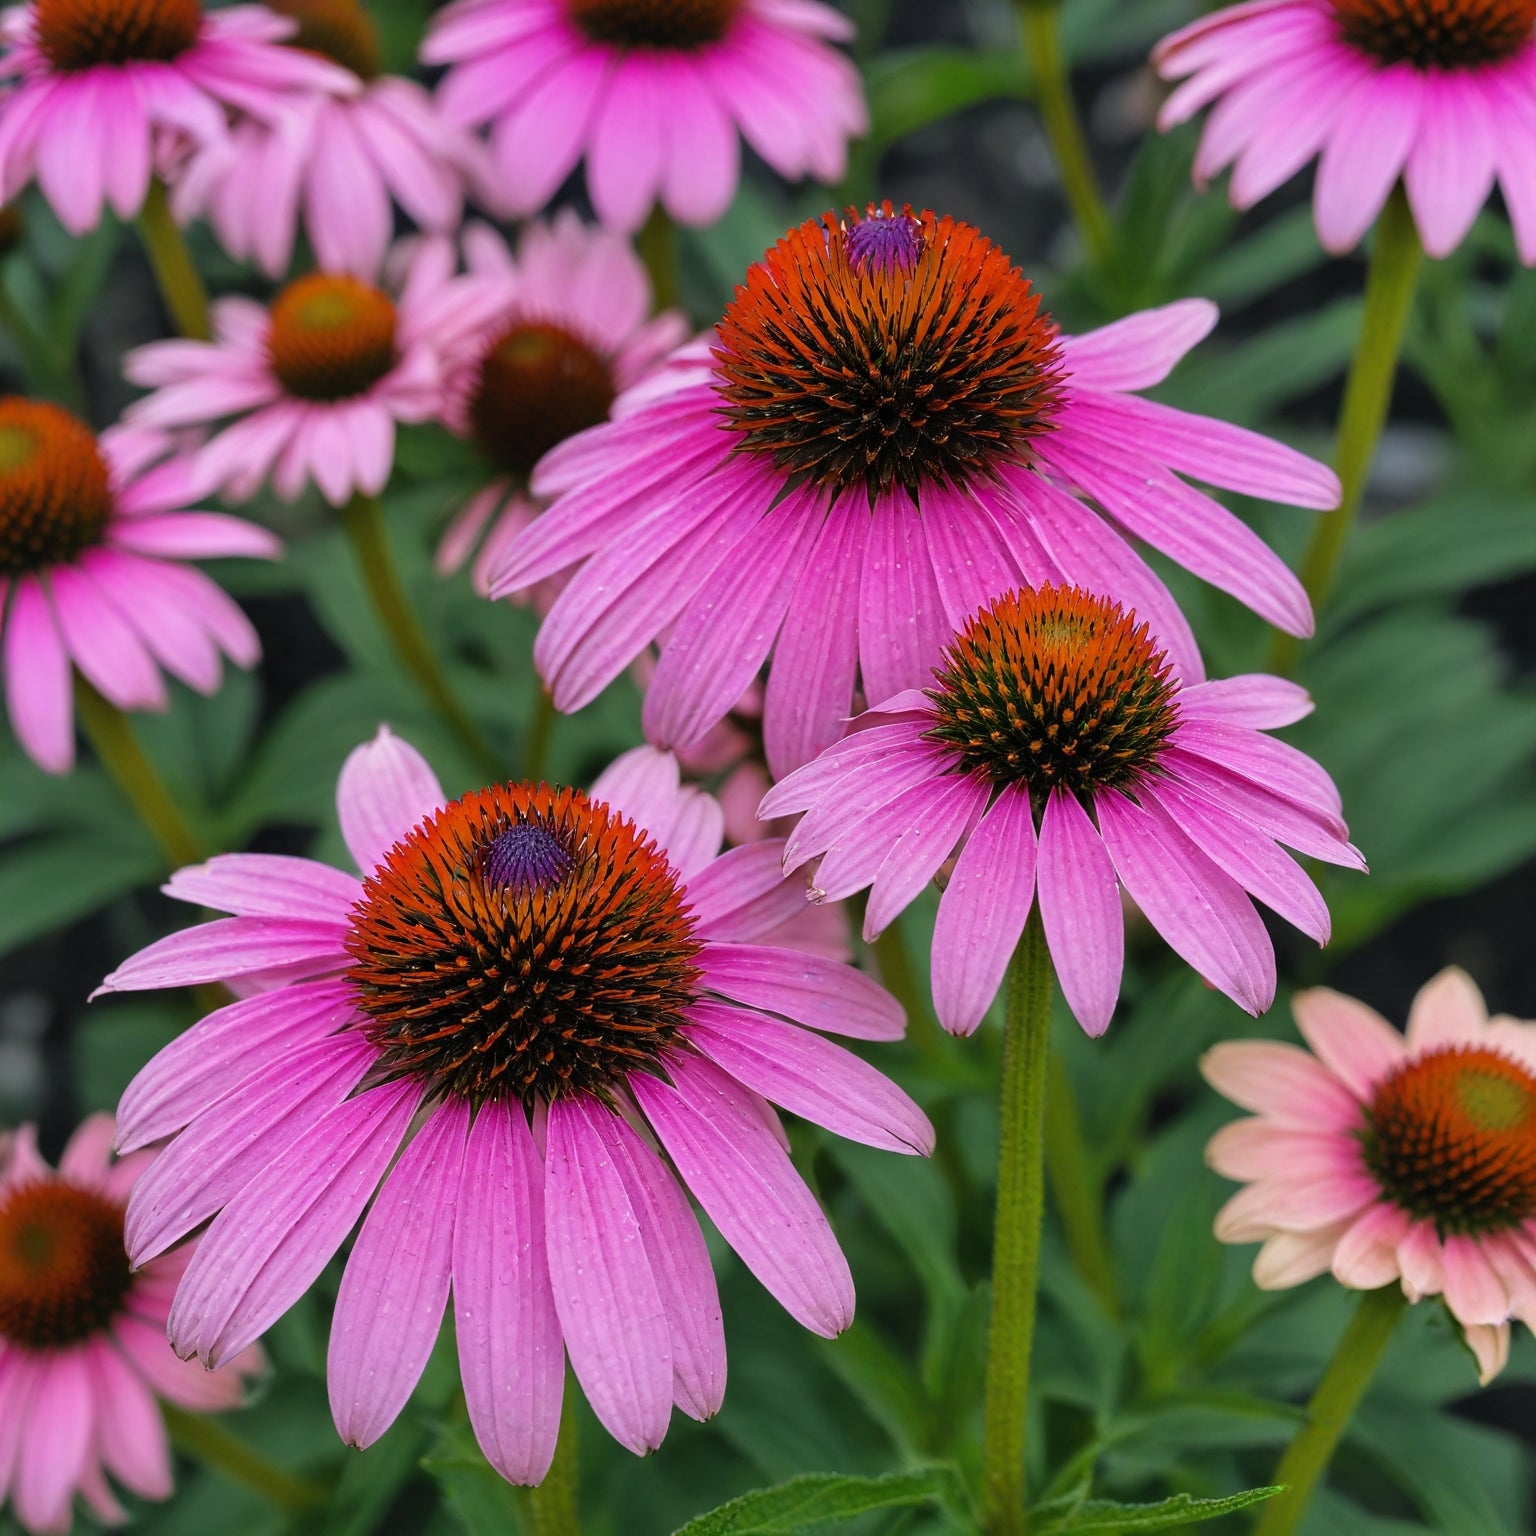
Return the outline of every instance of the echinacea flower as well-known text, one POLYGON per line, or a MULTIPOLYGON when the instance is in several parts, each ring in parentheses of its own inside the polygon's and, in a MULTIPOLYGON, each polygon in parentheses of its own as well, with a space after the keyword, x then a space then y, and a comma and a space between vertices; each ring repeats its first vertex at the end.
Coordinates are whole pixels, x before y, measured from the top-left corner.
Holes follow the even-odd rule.
POLYGON ((806 1327, 830 1337, 849 1325, 854 1300, 848 1267, 825 1218, 791 1163, 769 1099, 854 1139, 903 1152, 929 1151, 932 1131, 918 1108, 871 1066, 810 1030, 889 1040, 904 1027, 895 1000, 853 969, 774 943, 805 897, 781 878, 779 846, 760 845, 719 855, 720 808, 698 790, 680 789, 676 761, 643 747, 618 760, 587 793, 527 784, 498 785, 447 803, 430 768, 414 750, 385 731, 347 760, 337 792, 341 828, 363 878, 302 859, 230 854, 175 875, 170 895, 235 915, 170 936, 131 959, 103 984, 108 991, 183 985, 194 977, 262 982, 260 993, 211 1014, 143 1069, 120 1106, 123 1146, 175 1136, 133 1195, 126 1240, 137 1263, 213 1217, 171 1310, 170 1338, 214 1366, 252 1341, 304 1293, 372 1201, 346 1266, 332 1326, 328 1380, 337 1427, 350 1444, 372 1444, 402 1409, 436 1340, 450 1289, 469 1416, 486 1457, 512 1482, 540 1481, 554 1453, 566 1354, 597 1416, 622 1443, 640 1453, 660 1444, 674 1404, 700 1419, 719 1409, 725 1382, 724 1336, 710 1260, 683 1185, 771 1293, 806 1327))
POLYGON ((830 43, 850 40, 852 22, 817 0, 496 0, 457 0, 438 15, 420 51, 424 63, 452 66, 438 91, 444 119, 472 128, 489 122, 499 187, 514 213, 530 214, 544 205, 585 155, 587 190, 601 222, 626 231, 638 228, 658 201, 679 223, 702 226, 717 222, 733 200, 740 174, 739 134, 781 177, 839 183, 846 170, 848 140, 867 131, 868 119, 857 71, 830 43))
POLYGON ((1216 1236, 1230 1243, 1262 1242, 1253 1277, 1265 1290, 1295 1286, 1329 1270, 1346 1287, 1371 1291, 1398 1282, 1410 1302, 1441 1295, 1476 1357, 1483 1383, 1507 1363, 1512 1318, 1536 1328, 1536 1025, 1501 1016, 1490 1019, 1480 993, 1465 972, 1449 967, 1421 989, 1411 1007, 1405 1036, 1365 1004, 1326 988, 1303 990, 1293 1000, 1295 1019, 1310 1051, 1282 1042, 1234 1041, 1220 1044, 1205 1055, 1201 1067, 1212 1087, 1254 1115, 1223 1128, 1206 1153, 1217 1173, 1245 1184, 1217 1216, 1216 1236))
POLYGON ((652 286, 643 264, 623 235, 586 226, 568 209, 548 223, 530 223, 521 234, 515 260, 498 234, 483 223, 466 229, 463 242, 468 273, 495 293, 496 320, 446 361, 443 417, 448 426, 480 448, 492 477, 454 517, 436 552, 440 572, 458 570, 479 543, 473 574, 476 588, 489 594, 489 573, 500 563, 511 540, 538 514, 539 504, 528 492, 529 475, 546 452, 576 433, 607 420, 614 398, 646 378, 687 335, 687 320, 675 310, 651 318, 652 286))
POLYGON ((269 480, 278 497, 293 501, 312 480, 331 504, 341 506, 355 493, 379 495, 393 470, 396 422, 419 422, 433 416, 441 403, 440 347, 456 326, 472 324, 477 291, 451 278, 454 257, 446 241, 428 240, 417 245, 398 297, 348 274, 315 272, 291 281, 267 307, 240 296, 221 299, 212 306, 214 340, 155 342, 129 353, 123 366, 130 380, 155 391, 129 408, 128 421, 167 428, 222 423, 198 455, 201 471, 233 500, 249 499, 269 480))
POLYGON ((130 1189, 154 1155, 147 1152, 112 1161, 112 1118, 100 1114, 84 1120, 69 1139, 55 1173, 39 1155, 32 1125, 0 1135, 0 1502, 32 1533, 68 1532, 76 1493, 101 1523, 118 1524, 127 1518, 107 1478, 145 1499, 166 1499, 173 1490, 168 1440, 156 1398, 199 1413, 239 1406, 247 1377, 261 1368, 261 1353, 253 1348, 216 1375, 176 1358, 163 1332, 173 1293, 194 1248, 189 1244, 132 1271, 124 1247, 124 1212, 130 1189))
POLYGON ((846 738, 772 789, 760 814, 806 813, 785 846, 787 869, 820 857, 813 894, 830 901, 869 886, 865 936, 878 935, 961 848, 940 902, 932 943, 933 996, 943 1026, 962 1035, 975 1029, 995 996, 1035 901, 1064 997, 1090 1036, 1105 1031, 1118 998, 1123 962, 1122 887, 1165 941, 1208 981, 1253 1015, 1270 1007, 1276 986, 1274 950, 1250 893, 1322 945, 1330 935, 1328 911, 1311 880, 1279 844, 1328 862, 1363 868, 1347 837, 1336 789, 1311 758, 1262 733, 1302 718, 1312 706, 1303 690, 1281 679, 1259 675, 1181 685, 1144 625, 1116 603, 1075 589, 1046 587, 1007 594, 975 616, 949 644, 926 692, 910 691, 883 702, 846 738))
POLYGON ((10 396, 0 398, 0 622, 7 707, 16 736, 33 760, 50 773, 65 773, 74 764, 72 665, 112 704, 127 711, 167 708, 164 671, 206 695, 218 690, 222 654, 243 668, 253 667, 261 655, 255 631, 236 604, 208 577, 182 561, 231 556, 273 558, 281 547, 272 535, 248 522, 212 512, 187 510, 210 490, 186 456, 168 456, 172 445, 162 432, 118 425, 96 437, 84 423, 55 404, 10 396))
POLYGON ((1310 633, 1312 611, 1299 581, 1244 522, 1180 476, 1316 509, 1337 504, 1338 479, 1322 465, 1254 433, 1139 398, 1214 326, 1215 306, 1195 299, 1133 316, 1082 337, 1061 337, 1033 287, 999 249, 968 224, 886 206, 799 225, 750 269, 708 347, 683 348, 682 362, 617 404, 614 420, 555 448, 533 477, 534 492, 559 498, 514 544, 492 590, 498 597, 578 566, 540 631, 534 656, 561 710, 576 710, 597 694, 644 646, 665 633, 643 720, 657 745, 686 748, 729 710, 772 652, 764 719, 768 766, 780 776, 841 736, 857 686, 871 703, 925 684, 941 644, 975 608, 1013 586, 1061 582, 1110 587, 1151 624, 1186 683, 1201 680, 1200 655, 1178 605, 1124 537, 1141 538, 1294 634, 1310 633))
POLYGON ((1351 250, 1373 224, 1400 177, 1428 254, 1444 258, 1459 245, 1497 181, 1502 187, 1522 261, 1536 266, 1536 0, 1251 0, 1202 18, 1161 42, 1153 57, 1164 78, 1181 81, 1163 108, 1159 125, 1168 129, 1214 103, 1194 165, 1200 184, 1231 168, 1230 197, 1238 209, 1252 206, 1317 157, 1314 218, 1322 245, 1335 254, 1351 250))
POLYGON ((469 135, 444 124, 429 93, 417 82, 383 72, 375 20, 357 0, 270 0, 272 8, 299 24, 288 45, 327 58, 356 77, 356 94, 339 96, 318 92, 295 98, 281 119, 241 118, 225 138, 205 146, 177 176, 172 206, 182 223, 206 213, 224 249, 239 260, 251 259, 274 279, 288 272, 300 216, 320 269, 376 279, 394 232, 394 203, 423 230, 451 234, 462 218, 464 184, 483 152, 469 135))
POLYGON ((0 24, 0 78, 18 82, 0 101, 0 200, 12 198, 35 176, 63 226, 79 235, 98 224, 105 201, 125 220, 140 212, 158 159, 188 144, 218 142, 226 133, 226 108, 271 121, 283 114, 293 92, 347 93, 358 88, 355 78, 326 61, 280 46, 294 24, 259 5, 239 5, 205 12, 198 0, 35 0, 8 10, 0 24))

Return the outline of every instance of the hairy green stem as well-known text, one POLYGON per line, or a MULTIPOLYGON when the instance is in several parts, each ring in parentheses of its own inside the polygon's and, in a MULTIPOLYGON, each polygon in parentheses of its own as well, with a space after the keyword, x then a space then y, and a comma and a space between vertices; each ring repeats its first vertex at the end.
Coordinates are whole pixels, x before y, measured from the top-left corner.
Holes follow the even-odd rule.
POLYGON ((659 202, 654 205, 646 222, 636 237, 636 248, 650 276, 654 310, 659 312, 676 306, 680 297, 676 261, 676 232, 670 217, 659 202))
POLYGON ((181 231, 170 212, 165 185, 157 178, 152 181, 138 220, 139 229, 162 297, 177 329, 184 337, 200 340, 211 339, 207 294, 181 231))
POLYGON ((1075 1092, 1064 1060, 1056 1050, 1050 1056, 1045 1123, 1046 1165, 1052 1195, 1075 1267, 1112 1319, 1118 1315, 1119 1304, 1112 1260, 1108 1242, 1103 1201, 1103 1181, 1093 1167, 1084 1138, 1075 1092))
POLYGON ((1263 1505, 1254 1528, 1254 1536, 1290 1536, 1299 1526, 1313 1492, 1381 1360, 1407 1301, 1399 1284, 1394 1284, 1364 1294, 1309 1402, 1303 1426, 1285 1452, 1271 1481, 1287 1489, 1263 1505))
POLYGON ((1035 1319, 1044 1199, 1045 1105, 1053 972, 1038 911, 1032 913, 1010 964, 1007 983, 1000 1107, 999 1173, 994 1228, 991 1311, 985 1384, 981 1505, 986 1536, 1020 1536, 1027 1530, 1025 1460, 1028 1386, 1035 1319))
POLYGON ((328 1495, 323 1487, 278 1467, 208 1415, 190 1413, 163 1401, 161 1407, 171 1440, 177 1450, 224 1476, 230 1481, 259 1494, 281 1510, 298 1511, 327 1503, 328 1495))
POLYGON ((529 1536, 581 1536, 578 1501, 579 1467, 574 1402, 575 1395, 568 1382, 554 1460, 544 1480, 528 1491, 529 1536))
MULTIPOLYGON (((1423 252, 1404 190, 1400 183, 1389 199, 1377 225, 1367 279, 1362 327, 1347 382, 1338 426, 1335 465, 1343 489, 1339 509, 1320 515, 1302 562, 1299 575, 1319 619, 1332 590, 1343 551, 1359 511, 1379 439, 1389 411, 1398 364, 1416 290, 1423 252)), ((1294 670, 1302 642, 1289 634, 1275 635, 1268 670, 1287 676, 1294 670)))

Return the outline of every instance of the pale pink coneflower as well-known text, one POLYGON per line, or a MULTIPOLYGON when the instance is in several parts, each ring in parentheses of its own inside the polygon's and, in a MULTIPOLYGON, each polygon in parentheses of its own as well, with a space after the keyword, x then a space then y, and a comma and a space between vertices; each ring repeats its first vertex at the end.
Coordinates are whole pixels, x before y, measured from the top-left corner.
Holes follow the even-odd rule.
POLYGON ((216 583, 184 561, 235 556, 274 559, 281 549, 273 535, 246 521, 193 507, 212 490, 189 457, 173 453, 169 436, 157 430, 118 425, 97 436, 81 421, 57 405, 13 396, 0 398, 0 655, 8 712, 17 737, 37 765, 52 773, 66 773, 74 763, 72 667, 121 711, 164 710, 169 702, 164 672, 207 695, 218 690, 222 656, 247 669, 260 660, 258 637, 241 610, 216 583))
POLYGON ((1327 908, 1309 876, 1279 845, 1348 868, 1364 866, 1348 839, 1335 786, 1315 761, 1263 732, 1303 718, 1312 703, 1297 685, 1261 674, 1184 686, 1177 680, 1145 627, 1114 602, 1071 588, 1009 593, 972 618, 946 649, 926 691, 911 691, 880 703, 850 735, 776 786, 764 800, 762 815, 805 813, 786 845, 787 869, 819 857, 813 894, 831 901, 869 887, 865 937, 878 935, 961 848, 940 900, 932 945, 932 988, 938 1018, 953 1033, 971 1033, 991 1005, 1035 903, 1064 996, 1083 1029, 1097 1037, 1107 1028, 1119 996, 1124 948, 1123 889, 1165 941, 1209 982, 1253 1015, 1271 1006, 1276 984, 1274 949, 1250 894, 1323 945, 1331 932, 1327 908))
POLYGON ((1208 1161, 1221 1175, 1245 1184, 1217 1217, 1216 1236, 1230 1243, 1262 1242, 1253 1272, 1261 1289, 1293 1287, 1329 1271, 1346 1287, 1370 1291, 1398 1283, 1410 1302, 1440 1295, 1465 1336, 1485 1384, 1508 1362, 1511 1319, 1536 1328, 1536 1025, 1489 1013, 1468 975, 1450 967, 1420 990, 1410 1009, 1405 1036, 1365 1004, 1323 987, 1297 993, 1294 1016, 1310 1052, 1284 1042, 1235 1041, 1218 1044, 1202 1059, 1202 1072, 1220 1093, 1254 1114, 1219 1131, 1207 1150, 1208 1161))
POLYGON ((1326 467, 1260 435, 1141 398, 1216 322, 1215 306, 1193 299, 1130 317, 1082 337, 1062 337, 1020 269, 978 231, 955 220, 885 206, 841 219, 831 214, 793 229, 749 271, 716 331, 618 402, 612 420, 553 449, 533 476, 534 493, 558 499, 513 545, 492 587, 498 597, 574 570, 539 632, 534 656, 560 710, 580 709, 655 639, 661 658, 645 702, 644 727, 656 745, 686 749, 726 714, 772 655, 763 714, 767 764, 779 776, 839 738, 859 688, 870 703, 925 684, 942 643, 976 607, 1012 587, 1056 582, 1110 588, 1151 624, 1185 683, 1204 676, 1192 633, 1169 592, 1126 540, 1139 537, 1296 635, 1311 632, 1311 607, 1297 578, 1248 525, 1182 477, 1316 509, 1337 504, 1338 480, 1326 467))
POLYGON ((402 1410, 437 1338, 450 1291, 469 1417, 486 1456, 512 1482, 539 1482, 554 1454, 567 1356, 599 1420, 627 1447, 642 1454, 661 1443, 673 1404, 701 1419, 719 1409, 725 1385, 724 1331, 710 1261, 685 1186, 765 1287, 807 1328, 829 1337, 848 1327, 854 1303, 850 1272, 825 1217, 793 1166, 771 1101, 857 1140, 902 1152, 928 1152, 932 1131, 919 1109, 880 1073, 815 1030, 880 1041, 901 1035, 900 1006, 858 971, 775 942, 805 898, 780 872, 781 845, 761 844, 720 854, 721 811, 706 794, 681 787, 675 759, 643 747, 616 761, 587 793, 527 784, 498 785, 448 803, 424 759, 386 730, 348 759, 337 790, 341 829, 363 878, 303 859, 231 854, 173 876, 168 894, 233 915, 164 938, 124 964, 103 984, 108 992, 184 985, 196 978, 262 985, 258 994, 212 1014, 154 1059, 127 1089, 119 1114, 124 1147, 174 1137, 135 1192, 126 1229, 130 1255, 142 1262, 212 1217, 170 1313, 172 1343, 214 1366, 255 1339, 306 1291, 372 1201, 345 1268, 332 1326, 328 1375, 335 1422, 349 1444, 371 1445, 402 1410))
POLYGON ((197 0, 37 0, 8 10, 0 20, 0 78, 16 82, 0 101, 0 200, 13 198, 34 176, 63 225, 77 235, 96 227, 106 202, 125 220, 142 209, 157 162, 179 158, 186 146, 219 142, 225 135, 229 109, 272 122, 283 115, 296 92, 345 94, 358 88, 355 77, 328 62, 281 46, 295 24, 260 5, 239 5, 205 12, 197 0))
POLYGON ((1376 220, 1401 177, 1425 251, 1444 258, 1460 244, 1497 181, 1502 187, 1522 261, 1536 266, 1536 0, 1251 0, 1202 18, 1162 41, 1153 57, 1163 76, 1180 82, 1161 111, 1160 125, 1168 129, 1212 105, 1194 165, 1196 180, 1203 184, 1231 166, 1230 197, 1236 207, 1248 209, 1317 158, 1314 210, 1319 239, 1334 254, 1352 249, 1376 220))
POLYGON ((588 194, 601 222, 622 230, 637 229, 657 202, 681 224, 714 224, 731 204, 740 176, 739 134, 775 172, 793 181, 808 175, 832 185, 846 174, 848 142, 869 128, 862 88, 854 65, 831 44, 852 38, 849 18, 814 0, 548 0, 459 0, 441 11, 420 50, 424 62, 451 66, 438 91, 444 118, 464 127, 489 123, 499 188, 515 213, 529 214, 543 206, 585 155, 588 194))
MULTIPOLYGON (((515 258, 495 230, 478 222, 467 227, 462 240, 469 278, 487 288, 496 319, 445 359, 444 422, 482 452, 492 476, 455 515, 437 549, 437 566, 443 574, 459 569, 479 547, 471 570, 476 590, 489 594, 489 573, 500 564, 512 539, 538 515, 540 504, 527 487, 534 466, 545 453, 576 433, 607 420, 615 397, 647 378, 687 335, 687 321, 677 310, 651 317, 652 289, 644 266, 624 235, 586 226, 568 209, 547 223, 531 223, 521 232, 515 258)), ((545 609, 559 588, 552 582, 532 598, 545 609)))
POLYGON ((252 1347, 215 1375, 176 1357, 164 1336, 172 1296, 196 1246, 189 1243, 132 1271, 124 1247, 124 1213, 130 1190, 154 1155, 148 1151, 112 1160, 113 1121, 97 1114, 82 1122, 65 1146, 57 1172, 40 1157, 31 1124, 0 1135, 0 1499, 27 1530, 42 1535, 70 1530, 76 1494, 104 1525, 127 1520, 108 1477, 141 1498, 162 1501, 173 1493, 170 1449, 157 1398, 196 1413, 238 1407, 248 1377, 263 1368, 260 1351, 252 1347))

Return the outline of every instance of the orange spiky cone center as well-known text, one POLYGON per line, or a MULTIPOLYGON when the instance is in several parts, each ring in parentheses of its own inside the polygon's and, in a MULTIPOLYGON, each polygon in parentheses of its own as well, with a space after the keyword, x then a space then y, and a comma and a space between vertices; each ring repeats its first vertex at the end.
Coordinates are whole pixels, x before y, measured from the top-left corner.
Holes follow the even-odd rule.
POLYGON ((0 398, 0 576, 18 576, 68 564, 101 540, 112 510, 109 469, 92 432, 76 416, 50 403, 13 396, 0 398))
POLYGON ((364 394, 389 373, 396 363, 396 311, 391 299, 375 286, 342 274, 310 273, 289 284, 272 303, 268 350, 273 370, 289 395, 316 401, 336 401, 364 394))
POLYGON ((1331 0, 1343 38, 1384 65, 1406 63, 1420 69, 1477 68, 1510 59, 1530 43, 1536 24, 1536 0, 1331 0))

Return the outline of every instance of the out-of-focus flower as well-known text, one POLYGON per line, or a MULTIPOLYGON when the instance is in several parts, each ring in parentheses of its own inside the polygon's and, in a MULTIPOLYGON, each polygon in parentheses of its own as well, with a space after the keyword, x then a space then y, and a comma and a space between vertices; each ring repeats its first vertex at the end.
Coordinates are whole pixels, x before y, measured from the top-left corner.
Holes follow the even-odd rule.
POLYGON ((725 1385, 724 1337, 712 1268, 683 1184, 766 1287, 804 1326, 830 1337, 852 1319, 852 1278, 825 1218, 791 1163, 769 1099, 849 1137, 904 1153, 929 1151, 932 1131, 919 1109, 871 1066, 811 1030, 890 1040, 904 1027, 895 1000, 853 969, 774 943, 805 898, 780 872, 781 845, 764 843, 720 854, 721 811, 707 795, 680 786, 675 760, 643 747, 616 761, 587 794, 526 784, 495 786, 447 804, 432 771, 415 751, 384 730, 344 767, 337 796, 341 827, 364 878, 305 860, 235 854, 177 873, 169 894, 236 915, 170 936, 126 962, 105 984, 106 991, 178 986, 195 977, 263 982, 264 991, 211 1015, 155 1058, 128 1089, 120 1111, 125 1147, 176 1135, 134 1194, 126 1233, 131 1256, 144 1260, 213 1217, 171 1311, 174 1343, 215 1365, 253 1340, 302 1295, 373 1200, 344 1272, 330 1340, 330 1400, 343 1438, 364 1447, 384 1432, 406 1401, 436 1340, 450 1288, 469 1415, 488 1460, 515 1482, 541 1480, 555 1448, 566 1353, 599 1419, 626 1446, 643 1453, 661 1442, 674 1404, 700 1419, 718 1410, 725 1385))
MULTIPOLYGON (((533 467, 545 453, 575 433, 605 421, 616 396, 646 378, 687 335, 687 320, 675 310, 649 319, 652 299, 650 279, 625 236, 588 227, 567 209, 550 222, 526 226, 514 258, 497 232, 480 223, 466 230, 463 243, 470 276, 490 289, 497 319, 447 361, 444 419, 453 431, 474 441, 494 474, 453 519, 437 550, 439 571, 458 570, 480 544, 472 575, 477 589, 489 594, 489 572, 499 564, 512 540, 541 510, 527 488, 533 467)), ((542 608, 553 600, 553 590, 533 595, 542 608)))
POLYGON ((1501 184, 1523 262, 1536 266, 1536 0, 1251 0, 1203 18, 1162 41, 1153 56, 1164 77, 1181 81, 1163 108, 1160 125, 1168 129, 1214 103, 1194 165, 1198 183, 1231 168, 1230 195, 1235 207, 1249 208, 1318 157, 1314 202, 1319 240, 1332 253, 1349 251, 1369 229, 1401 176, 1423 244, 1431 256, 1445 257, 1459 245, 1497 181, 1501 184))
POLYGON ((288 271, 301 210, 306 233, 320 268, 375 280, 393 235, 395 202, 422 230, 451 234, 462 218, 464 180, 476 180, 484 150, 467 133, 444 125, 428 92, 415 81, 383 73, 375 20, 358 0, 271 0, 271 7, 299 24, 289 45, 329 59, 357 76, 357 94, 341 97, 318 92, 296 99, 280 119, 242 118, 226 138, 204 146, 178 177, 172 206, 183 223, 205 212, 225 249, 238 259, 251 259, 272 278, 288 271))
POLYGON ((1322 944, 1330 935, 1328 911, 1312 881, 1278 844, 1335 864, 1363 867, 1348 839, 1335 786, 1311 758, 1261 732, 1294 722, 1310 711, 1310 699, 1296 685, 1261 674, 1181 687, 1143 625, 1113 602, 1077 590, 1050 587, 1007 595, 979 613, 949 645, 928 691, 899 694, 862 719, 857 730, 769 792, 762 814, 806 813, 785 846, 787 869, 820 856, 814 892, 833 900, 869 886, 865 936, 874 936, 914 899, 959 845, 964 845, 942 896, 931 947, 934 1000, 941 1023, 958 1034, 973 1031, 992 1002, 1035 901, 1065 998, 1088 1034, 1102 1034, 1118 999, 1123 961, 1122 886, 1162 937, 1209 982, 1254 1015, 1272 1004, 1276 982, 1274 950, 1250 893, 1322 944))
POLYGON ((228 108, 271 122, 285 113, 295 91, 343 94, 357 90, 356 78, 326 61, 279 45, 295 25, 260 5, 238 5, 206 12, 193 0, 35 0, 7 11, 0 23, 0 77, 17 83, 0 101, 0 199, 13 198, 34 176, 64 227, 79 235, 98 224, 105 201, 125 220, 139 214, 157 161, 187 144, 214 144, 225 137, 228 108))
POLYGON ((221 653, 242 667, 252 667, 261 655, 255 632, 237 605, 209 578, 182 561, 235 556, 274 558, 281 548, 271 534, 244 520, 189 508, 212 490, 188 456, 173 455, 167 434, 126 425, 96 436, 77 418, 56 405, 13 396, 0 398, 0 618, 3 622, 3 668, 8 712, 17 737, 30 756, 48 772, 65 773, 74 763, 72 664, 118 709, 163 710, 168 704, 163 671, 205 694, 216 692, 221 678, 221 653))
POLYGON ((1367 1005, 1325 988, 1299 992, 1292 1007, 1310 1052, 1278 1042, 1234 1041, 1215 1046, 1201 1063, 1209 1083, 1255 1116, 1226 1126, 1211 1142, 1206 1156, 1218 1173, 1245 1184, 1217 1216, 1216 1236, 1231 1243, 1262 1242, 1253 1277, 1266 1290, 1294 1286, 1329 1270, 1345 1286, 1370 1291, 1398 1281, 1411 1302, 1439 1294, 1464 1331, 1485 1383, 1503 1368, 1509 1352, 1511 1318, 1536 1328, 1536 1025, 1488 1015, 1482 997, 1466 973, 1450 967, 1421 989, 1410 1010, 1406 1038, 1367 1005))
POLYGON ((868 130, 861 84, 851 63, 830 44, 853 36, 850 20, 815 0, 514 0, 459 0, 443 10, 421 48, 423 61, 452 66, 438 92, 445 120, 466 127, 489 123, 499 187, 515 213, 533 213, 543 206, 585 154, 588 192, 601 221, 618 229, 635 230, 657 202, 683 224, 708 225, 721 218, 734 196, 740 173, 738 132, 772 169, 792 180, 808 175, 832 185, 845 175, 848 140, 868 130))
POLYGON ((943 642, 978 606, 1014 586, 1062 582, 1110 588, 1152 626, 1185 683, 1201 680, 1199 651, 1177 604, 1123 536, 1140 537, 1297 635, 1311 631, 1311 609, 1297 578, 1246 524, 1180 476, 1317 509, 1337 504, 1338 480, 1326 467, 1256 434, 1131 395, 1158 382, 1215 323, 1215 306, 1194 299, 1134 316, 1080 338, 1061 337, 1027 279, 975 228, 886 206, 863 218, 826 216, 793 229, 749 271, 714 335, 617 403, 615 419, 554 449, 533 477, 534 492, 560 498, 513 545, 492 589, 502 596, 576 567, 538 635, 535 658, 563 711, 589 702, 644 646, 665 635, 643 719, 653 742, 684 749, 729 711, 771 653, 764 722, 768 766, 781 775, 841 736, 858 684, 871 702, 926 683, 943 642))
POLYGON ((131 1187, 153 1158, 147 1152, 112 1161, 112 1118, 98 1114, 81 1123, 66 1146, 56 1173, 40 1158, 32 1125, 0 1135, 0 1498, 30 1532, 68 1532, 76 1493, 103 1524, 127 1519, 109 1483, 109 1476, 143 1499, 166 1499, 172 1492, 172 1461, 156 1398, 202 1413, 238 1406, 247 1376, 261 1369, 260 1351, 249 1349, 216 1375, 176 1358, 164 1335, 172 1294, 196 1246, 190 1243, 131 1272, 124 1246, 124 1210, 131 1187))

